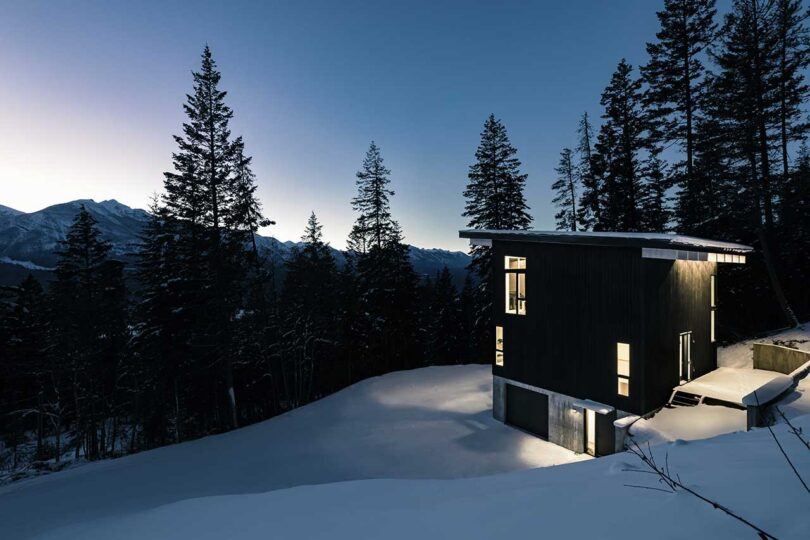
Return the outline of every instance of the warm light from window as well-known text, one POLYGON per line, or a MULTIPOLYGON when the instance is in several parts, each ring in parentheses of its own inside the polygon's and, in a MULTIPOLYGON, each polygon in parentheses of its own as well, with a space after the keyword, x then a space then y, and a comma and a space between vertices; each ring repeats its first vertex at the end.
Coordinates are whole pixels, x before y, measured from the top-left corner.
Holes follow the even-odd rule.
POLYGON ((617 345, 617 364, 618 386, 618 394, 624 396, 629 396, 630 359, 630 344, 618 342, 617 345))
POLYGON ((504 366, 503 339, 503 326, 496 326, 496 348, 495 361, 496 365, 500 366, 504 366))
POLYGON ((523 257, 505 256, 505 269, 517 269, 526 270, 526 259, 523 257))
POLYGON ((629 396, 629 379, 618 378, 618 386, 617 391, 619 395, 624 396, 629 396))
POLYGON ((525 290, 526 282, 526 259, 522 257, 505 256, 505 268, 508 270, 505 275, 505 312, 509 314, 526 315, 526 294, 525 290))

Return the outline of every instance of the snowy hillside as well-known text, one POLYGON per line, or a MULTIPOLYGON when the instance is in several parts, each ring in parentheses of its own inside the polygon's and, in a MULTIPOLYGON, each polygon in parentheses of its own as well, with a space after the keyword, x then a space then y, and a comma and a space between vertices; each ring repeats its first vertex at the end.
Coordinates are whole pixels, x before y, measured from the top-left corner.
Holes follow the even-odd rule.
MULTIPOLYGON (((627 484, 656 487, 655 478, 642 472, 639 460, 627 453, 576 463, 584 458, 491 420, 490 369, 486 366, 453 366, 399 372, 361 382, 337 394, 274 419, 233 432, 109 461, 96 463, 0 488, 0 537, 63 539, 257 539, 278 538, 335 539, 498 538, 511 536, 549 538, 750 538, 751 530, 684 492, 666 493, 631 487, 627 484)), ((810 532, 806 493, 784 461, 767 429, 691 442, 678 441, 653 447, 653 452, 694 489, 725 504, 778 538, 807 538, 810 532)), ((774 431, 802 475, 810 477, 810 454, 782 423, 774 431)), ((810 429, 810 416, 794 411, 794 423, 806 432, 810 429)), ((805 402, 801 387, 791 400, 805 402)))
POLYGON ((587 458, 495 422, 491 416, 491 372, 489 366, 430 367, 369 379, 322 400, 270 420, 229 433, 103 462, 99 462, 0 488, 0 538, 26 538, 70 524, 152 509, 193 498, 264 492, 295 486, 371 478, 444 479, 486 475, 581 460, 587 458), (32 515, 33 508, 52 508, 48 513, 32 515))
MULTIPOLYGON (((129 207, 114 200, 98 202, 86 199, 51 206, 33 213, 25 213, 0 205, 0 285, 15 284, 30 270, 46 271, 54 267, 56 260, 55 252, 59 241, 64 239, 66 231, 82 203, 95 218, 104 239, 112 244, 114 256, 126 260, 137 247, 139 233, 149 217, 146 211, 129 207)), ((469 259, 468 254, 439 249, 427 249, 410 246, 411 260, 417 273, 433 276, 446 264, 459 284, 465 274, 469 259)), ((260 236, 258 240, 259 246, 269 259, 278 262, 284 260, 297 243, 289 241, 283 242, 271 237, 260 236)), ((344 254, 333 248, 333 254, 340 265, 344 262, 344 254)))

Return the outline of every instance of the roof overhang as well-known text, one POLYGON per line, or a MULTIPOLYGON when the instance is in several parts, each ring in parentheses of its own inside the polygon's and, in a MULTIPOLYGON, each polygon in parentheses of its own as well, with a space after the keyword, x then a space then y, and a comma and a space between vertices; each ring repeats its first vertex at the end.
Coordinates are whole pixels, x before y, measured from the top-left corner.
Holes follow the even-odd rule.
POLYGON ((483 245, 483 241, 504 241, 615 247, 631 247, 709 253, 749 254, 754 251, 752 247, 741 244, 667 233, 617 232, 594 232, 507 230, 480 230, 472 229, 459 231, 460 238, 470 239, 473 245, 483 245))
POLYGON ((590 400, 586 399, 584 400, 578 400, 572 403, 572 407, 576 409, 591 410, 598 414, 608 414, 614 411, 616 409, 609 405, 604 404, 590 400))

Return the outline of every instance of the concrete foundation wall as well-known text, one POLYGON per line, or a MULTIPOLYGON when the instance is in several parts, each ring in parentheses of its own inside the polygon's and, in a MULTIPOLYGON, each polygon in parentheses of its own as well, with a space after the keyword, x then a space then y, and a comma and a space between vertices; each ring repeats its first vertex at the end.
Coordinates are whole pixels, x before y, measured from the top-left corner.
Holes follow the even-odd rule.
POLYGON ((558 393, 523 383, 493 376, 493 416, 496 420, 505 421, 506 415, 506 386, 511 385, 520 387, 543 394, 548 395, 549 423, 549 442, 580 453, 584 452, 584 414, 581 409, 577 409, 573 405, 577 398, 558 393))

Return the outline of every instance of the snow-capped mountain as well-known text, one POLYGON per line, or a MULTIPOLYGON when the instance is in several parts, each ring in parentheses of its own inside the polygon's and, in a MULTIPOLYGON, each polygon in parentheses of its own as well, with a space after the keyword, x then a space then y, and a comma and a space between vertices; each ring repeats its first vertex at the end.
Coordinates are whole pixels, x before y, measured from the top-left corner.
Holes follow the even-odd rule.
MULTIPOLYGON (((50 206, 36 212, 26 213, 0 205, 0 285, 16 284, 27 271, 46 272, 54 267, 59 241, 63 240, 68 229, 81 205, 98 221, 98 226, 104 239, 111 243, 113 255, 126 261, 130 259, 137 246, 139 233, 149 217, 146 211, 129 207, 115 200, 95 201, 88 198, 50 206)), ((424 275, 434 275, 446 264, 457 280, 463 279, 469 259, 468 254, 439 249, 425 249, 411 246, 411 259, 416 271, 424 275)), ((258 243, 273 262, 280 263, 298 243, 289 241, 283 242, 271 237, 261 236, 258 243)), ((344 254, 338 250, 333 252, 340 265, 344 260, 344 254)))

